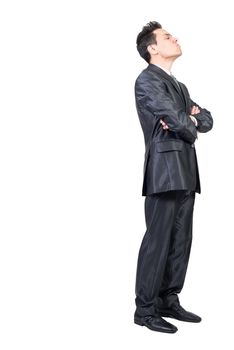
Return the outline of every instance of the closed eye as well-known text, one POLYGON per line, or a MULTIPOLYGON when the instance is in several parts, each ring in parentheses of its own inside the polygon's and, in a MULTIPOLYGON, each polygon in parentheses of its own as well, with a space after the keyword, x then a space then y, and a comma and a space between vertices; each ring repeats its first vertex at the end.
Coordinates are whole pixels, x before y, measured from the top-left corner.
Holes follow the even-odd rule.
POLYGON ((169 34, 165 34, 164 36, 166 40, 170 39, 171 37, 171 35, 169 34))

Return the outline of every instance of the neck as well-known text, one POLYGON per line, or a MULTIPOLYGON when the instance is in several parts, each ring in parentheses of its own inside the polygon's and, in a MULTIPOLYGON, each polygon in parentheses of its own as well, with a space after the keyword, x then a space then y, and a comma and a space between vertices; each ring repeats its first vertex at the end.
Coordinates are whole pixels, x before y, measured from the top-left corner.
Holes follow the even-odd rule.
POLYGON ((175 61, 171 59, 169 60, 165 60, 164 58, 160 57, 152 57, 150 61, 150 63, 155 64, 157 64, 166 69, 169 71, 171 71, 172 66, 174 62, 175 61))

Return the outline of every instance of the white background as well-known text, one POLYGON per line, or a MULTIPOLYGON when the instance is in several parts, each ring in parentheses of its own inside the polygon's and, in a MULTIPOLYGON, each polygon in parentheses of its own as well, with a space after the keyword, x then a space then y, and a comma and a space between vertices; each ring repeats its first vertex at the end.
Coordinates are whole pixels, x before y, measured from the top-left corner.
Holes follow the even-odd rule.
POLYGON ((232 349, 233 281, 233 130, 233 22, 232 1, 115 1, 18 1, 6 0, 0 4, 0 207, 0 313, 1 325, 0 346, 1 350, 16 349, 32 350, 70 349, 180 349, 219 348, 232 349), (174 336, 153 332, 133 324, 136 261, 141 241, 145 231, 144 212, 144 199, 141 195, 144 153, 143 133, 136 113, 133 88, 136 77, 147 65, 136 52, 135 41, 138 33, 149 20, 157 20, 169 31, 180 39, 184 54, 174 65, 173 72, 177 79, 186 84, 194 101, 211 111, 214 119, 214 128, 209 134, 200 134, 196 145, 203 194, 197 195, 194 216, 194 241, 185 286, 180 296, 181 302, 185 308, 202 316, 203 320, 200 324, 190 324, 172 320, 179 330, 174 336))

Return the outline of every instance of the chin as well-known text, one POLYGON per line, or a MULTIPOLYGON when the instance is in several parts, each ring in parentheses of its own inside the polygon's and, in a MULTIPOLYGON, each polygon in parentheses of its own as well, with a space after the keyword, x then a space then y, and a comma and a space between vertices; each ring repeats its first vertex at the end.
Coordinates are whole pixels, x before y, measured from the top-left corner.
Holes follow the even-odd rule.
POLYGON ((180 57, 182 55, 182 51, 180 49, 176 55, 178 57, 180 57))

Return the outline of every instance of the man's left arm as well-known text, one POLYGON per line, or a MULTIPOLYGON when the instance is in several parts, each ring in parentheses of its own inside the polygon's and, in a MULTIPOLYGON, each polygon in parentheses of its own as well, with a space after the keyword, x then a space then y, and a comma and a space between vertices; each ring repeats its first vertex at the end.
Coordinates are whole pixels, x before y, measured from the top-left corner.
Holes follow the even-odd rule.
POLYGON ((191 112, 191 115, 196 118, 197 122, 197 130, 202 133, 205 133, 211 130, 213 126, 213 119, 210 112, 207 110, 203 108, 202 108, 196 103, 190 99, 190 105, 191 111, 195 110, 197 109, 193 106, 197 107, 198 113, 197 112, 195 113, 191 112))

